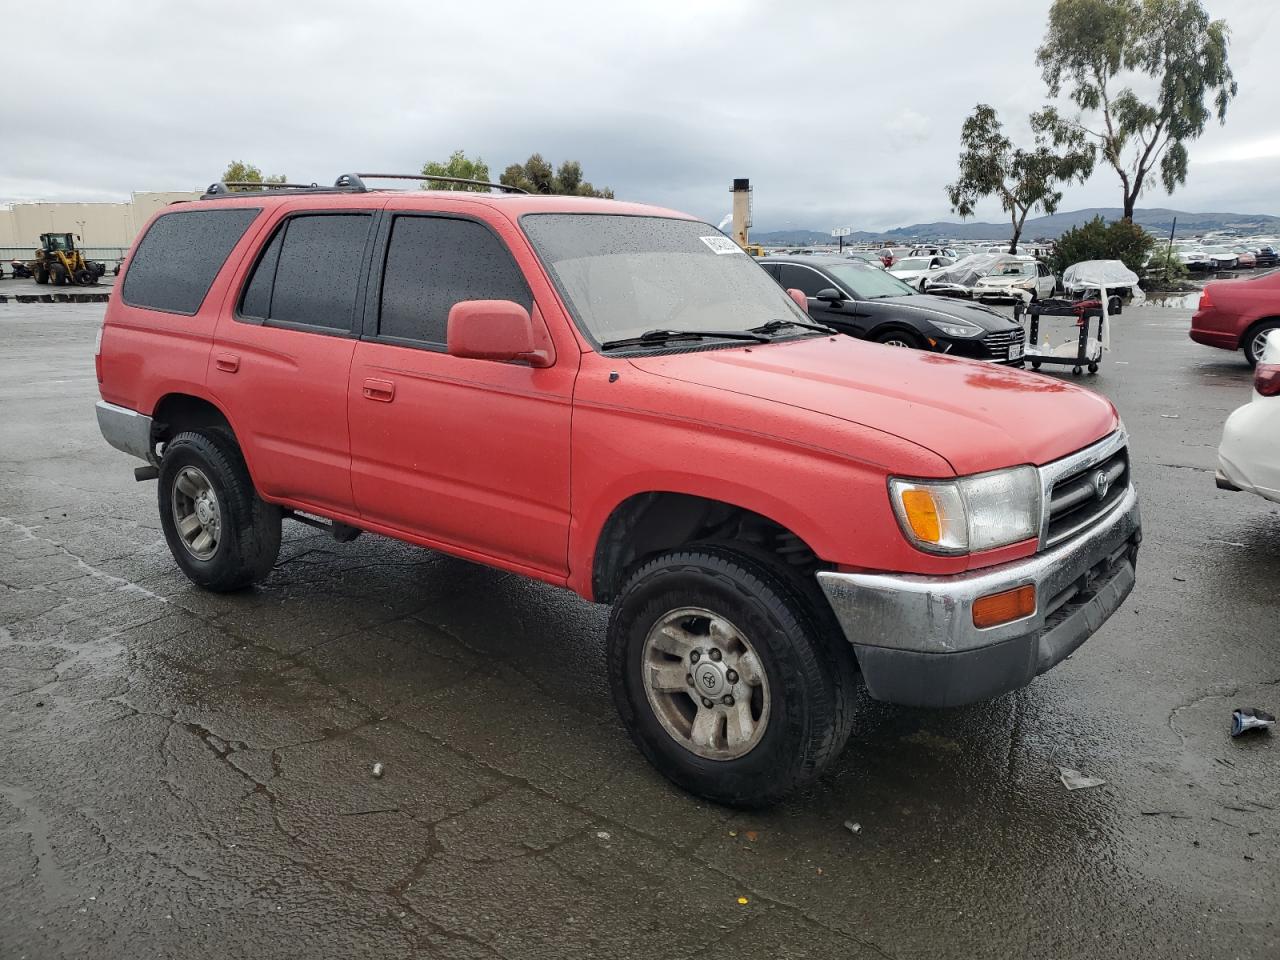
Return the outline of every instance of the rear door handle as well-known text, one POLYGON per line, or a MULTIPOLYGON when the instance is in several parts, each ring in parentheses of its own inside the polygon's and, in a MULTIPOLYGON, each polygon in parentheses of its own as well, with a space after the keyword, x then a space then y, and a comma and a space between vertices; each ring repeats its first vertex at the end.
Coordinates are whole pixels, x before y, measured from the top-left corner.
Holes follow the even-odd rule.
POLYGON ((365 379, 363 383, 363 395, 367 399, 383 402, 391 402, 395 394, 395 386, 393 382, 379 379, 365 379))
POLYGON ((239 357, 231 354, 221 354, 215 357, 215 367, 219 370, 231 373, 237 372, 239 367, 239 357))

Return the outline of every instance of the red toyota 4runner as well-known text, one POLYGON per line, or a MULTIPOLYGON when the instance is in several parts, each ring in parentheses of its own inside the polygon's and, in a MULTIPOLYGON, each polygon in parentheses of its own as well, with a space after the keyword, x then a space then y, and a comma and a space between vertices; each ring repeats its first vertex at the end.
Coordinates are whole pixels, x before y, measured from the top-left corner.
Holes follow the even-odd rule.
POLYGON ((366 530, 525 574, 613 606, 607 637, 609 675, 618 709, 636 744, 661 772, 686 789, 731 805, 768 804, 820 773, 850 735, 858 673, 872 697, 905 705, 954 706, 1012 691, 1059 662, 1102 625, 1132 590, 1141 526, 1122 424, 1103 397, 1038 375, 857 341, 817 326, 753 259, 709 225, 670 210, 595 199, 488 193, 369 190, 356 174, 332 188, 231 193, 218 184, 202 199, 160 211, 136 244, 107 310, 98 352, 99 424, 109 443, 144 460, 139 479, 158 478, 159 514, 175 560, 192 581, 215 592, 242 588, 271 575, 285 518, 322 522, 342 541, 366 530))

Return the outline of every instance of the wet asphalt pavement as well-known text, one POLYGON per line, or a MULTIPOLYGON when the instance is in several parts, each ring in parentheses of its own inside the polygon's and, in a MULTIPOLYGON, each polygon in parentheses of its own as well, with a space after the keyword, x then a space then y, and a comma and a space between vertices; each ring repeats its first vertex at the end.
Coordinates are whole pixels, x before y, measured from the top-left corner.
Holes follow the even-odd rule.
POLYGON ((278 568, 263 588, 228 597, 201 593, 179 574, 160 535, 153 484, 133 482, 131 459, 106 447, 95 426, 92 349, 102 304, 0 305, 0 957, 509 957, 1143 957, 1278 957, 1280 949, 1280 734, 1228 738, 1232 707, 1280 708, 1280 516, 1274 504, 1214 489, 1212 469, 1224 416, 1248 397, 1249 372, 1241 359, 1188 341, 1189 309, 1150 306, 1125 312, 1100 376, 1080 380, 1115 400, 1129 428, 1146 529, 1137 589, 1119 614, 1069 660, 1018 693, 969 708, 928 712, 866 702, 848 750, 818 787, 767 813, 738 814, 680 794, 649 768, 621 729, 603 682, 604 611, 560 590, 369 535, 344 546, 311 529, 289 524, 278 568), (1070 794, 1058 780, 1060 764, 1108 782, 1070 794))

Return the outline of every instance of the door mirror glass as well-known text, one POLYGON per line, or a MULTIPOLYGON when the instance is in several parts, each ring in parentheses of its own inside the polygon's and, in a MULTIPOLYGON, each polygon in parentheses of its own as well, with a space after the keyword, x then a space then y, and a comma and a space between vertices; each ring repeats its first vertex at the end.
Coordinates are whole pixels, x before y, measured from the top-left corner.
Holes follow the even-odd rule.
POLYGON ((536 350, 532 322, 528 309, 519 304, 505 300, 470 300, 457 302, 449 311, 447 322, 447 348, 451 356, 502 362, 523 361, 537 367, 550 366, 550 359, 546 352, 536 350))
POLYGON ((844 300, 844 296, 836 288, 828 287, 819 291, 816 295, 816 299, 827 302, 839 302, 844 300))
POLYGON ((808 315, 809 309, 808 300, 804 292, 796 288, 788 288, 786 292, 797 305, 808 315))

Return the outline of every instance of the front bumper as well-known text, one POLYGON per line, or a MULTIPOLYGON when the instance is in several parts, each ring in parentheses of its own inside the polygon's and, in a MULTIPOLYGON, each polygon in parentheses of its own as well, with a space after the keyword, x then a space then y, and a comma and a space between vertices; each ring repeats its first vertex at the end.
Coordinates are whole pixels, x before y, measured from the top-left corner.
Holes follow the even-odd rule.
POLYGON ((101 433, 110 445, 117 449, 153 464, 157 463, 152 442, 152 418, 130 409, 99 400, 96 404, 96 414, 101 433))
POLYGON ((1029 558, 960 575, 946 577, 828 572, 819 572, 818 580, 857 656, 869 692, 875 699, 911 706, 955 706, 993 697, 1017 689, 1063 660, 1097 630, 1121 604, 1134 587, 1137 551, 1141 540, 1141 518, 1136 493, 1132 487, 1110 512, 1084 534, 1029 558), (971 610, 976 599, 1027 584, 1037 586, 1037 611, 1028 618, 986 629, 974 627, 971 610))

